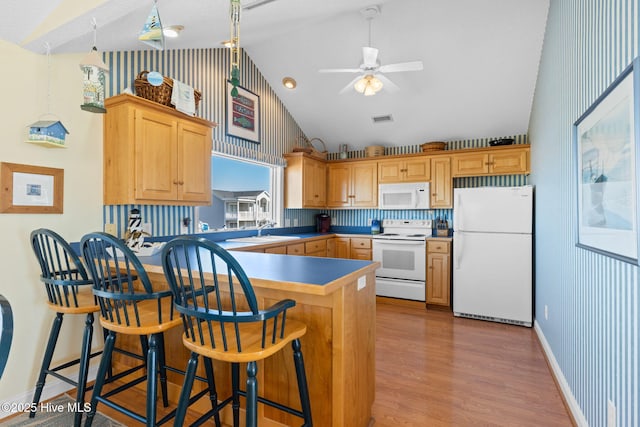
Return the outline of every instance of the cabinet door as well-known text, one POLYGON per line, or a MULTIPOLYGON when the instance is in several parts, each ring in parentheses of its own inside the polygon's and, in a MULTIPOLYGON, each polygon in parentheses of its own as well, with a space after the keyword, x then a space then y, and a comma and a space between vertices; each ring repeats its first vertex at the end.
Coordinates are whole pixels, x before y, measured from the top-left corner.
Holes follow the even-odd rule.
POLYGON ((200 202, 207 205, 211 204, 211 184, 210 180, 211 160, 211 134, 209 128, 195 124, 181 122, 178 126, 178 199, 183 201, 200 202))
POLYGON ((351 205, 350 180, 350 174, 351 170, 348 164, 330 164, 327 169, 327 206, 332 207, 347 207, 351 205))
POLYGON ((405 181, 410 182, 424 182, 430 180, 430 165, 431 163, 429 157, 417 157, 419 158, 410 159, 406 160, 403 167, 404 171, 404 177, 405 181))
POLYGON ((178 192, 177 132, 177 120, 162 114, 143 110, 136 110, 135 115, 135 195, 136 199, 161 200, 176 200, 178 192))
POLYGON ((452 208, 452 188, 451 165, 451 161, 449 157, 436 157, 431 160, 432 177, 431 184, 431 208, 452 208))
POLYGON ((448 254, 436 253, 431 253, 427 255, 427 270, 426 303, 446 306, 450 305, 450 258, 448 254))
POLYGON ((351 199, 351 206, 356 207, 376 207, 378 204, 378 192, 377 169, 377 163, 358 163, 352 163, 352 170, 351 177, 352 181, 350 197, 351 199))
POLYGON ((350 257, 350 238, 340 237, 333 239, 335 247, 334 257, 338 258, 342 258, 349 259, 350 257))
POLYGON ((460 155, 455 155, 453 158, 453 177, 464 176, 468 176, 483 175, 488 173, 489 161, 489 155, 482 153, 474 153, 476 154, 460 155))
POLYGON ((310 159, 304 158, 303 161, 303 207, 324 207, 326 204, 326 168, 324 163, 310 159))
POLYGON ((501 153, 495 153, 490 155, 489 158, 490 173, 498 175, 503 174, 509 174, 528 173, 528 161, 527 150, 518 150, 501 153))
POLYGON ((394 160, 390 161, 378 161, 378 183, 393 183, 402 182, 402 171, 403 167, 401 162, 398 160, 394 160))

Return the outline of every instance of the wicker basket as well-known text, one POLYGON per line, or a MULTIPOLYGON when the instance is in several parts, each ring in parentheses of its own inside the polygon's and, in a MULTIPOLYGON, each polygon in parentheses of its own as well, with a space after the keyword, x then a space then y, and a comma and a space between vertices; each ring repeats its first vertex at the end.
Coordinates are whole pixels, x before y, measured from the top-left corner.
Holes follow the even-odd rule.
MULTIPOLYGON (((163 83, 159 86, 152 85, 148 82, 147 77, 148 71, 141 71, 136 78, 134 82, 135 93, 138 96, 175 109, 175 106, 171 104, 171 100, 173 85, 173 79, 163 76, 163 83)), ((194 89, 195 108, 197 109, 202 95, 200 91, 194 89)))
POLYGON ((444 150, 446 146, 446 142, 434 141, 432 142, 428 142, 421 145, 422 151, 424 152, 435 151, 439 151, 444 150))
POLYGON ((375 157, 384 155, 384 147, 379 145, 371 145, 373 146, 368 146, 365 148, 366 156, 369 157, 375 157))

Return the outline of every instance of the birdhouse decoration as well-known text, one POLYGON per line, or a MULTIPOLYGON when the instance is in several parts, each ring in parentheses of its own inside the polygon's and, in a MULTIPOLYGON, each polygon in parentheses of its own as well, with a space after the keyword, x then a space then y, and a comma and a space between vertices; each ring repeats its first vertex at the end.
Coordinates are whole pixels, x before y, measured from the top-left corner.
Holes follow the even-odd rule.
POLYGON ((30 125, 29 130, 29 142, 38 143, 51 144, 63 147, 65 146, 65 139, 67 134, 69 133, 60 120, 41 120, 30 125))
POLYGON ((94 27, 94 45, 91 51, 83 60, 80 65, 83 75, 83 103, 80 108, 83 110, 98 113, 106 113, 104 105, 105 95, 105 89, 106 73, 110 70, 102 60, 96 48, 96 24, 94 19, 93 23, 94 27))
POLYGON ((104 106, 106 73, 108 72, 108 68, 100 58, 96 48, 94 47, 90 54, 87 55, 80 65, 83 75, 83 103, 80 108, 83 110, 98 113, 105 113, 106 110, 104 106))

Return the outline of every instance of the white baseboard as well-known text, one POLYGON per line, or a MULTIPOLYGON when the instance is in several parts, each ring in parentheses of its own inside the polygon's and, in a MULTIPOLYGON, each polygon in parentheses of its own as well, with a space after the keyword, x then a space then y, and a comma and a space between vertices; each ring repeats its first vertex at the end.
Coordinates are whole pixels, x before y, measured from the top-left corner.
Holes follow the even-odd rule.
POLYGON ((578 403, 575 398, 567 381, 551 349, 547 340, 539 326, 537 319, 534 323, 534 328, 550 365, 557 382, 560 386, 560 390, 564 397, 575 421, 579 427, 588 427, 589 425, 578 403))
MULTIPOLYGON (((35 392, 35 387, 23 393, 10 397, 3 401, 0 407, 0 420, 7 417, 15 414, 17 410, 21 412, 25 410, 28 412, 35 392)), ((41 395, 40 402, 43 402, 75 388, 73 386, 53 376, 48 375, 41 395)), ((88 383, 95 380, 98 368, 98 363, 89 366, 88 377, 88 383)), ((77 378, 78 374, 78 369, 64 374, 72 378, 77 378)))

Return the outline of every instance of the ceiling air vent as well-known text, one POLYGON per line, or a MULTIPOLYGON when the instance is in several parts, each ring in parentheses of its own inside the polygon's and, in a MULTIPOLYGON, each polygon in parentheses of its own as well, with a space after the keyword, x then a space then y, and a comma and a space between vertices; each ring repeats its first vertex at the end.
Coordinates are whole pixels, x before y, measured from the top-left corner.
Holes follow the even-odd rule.
POLYGON ((388 114, 389 115, 373 116, 372 119, 373 123, 378 123, 391 122, 394 120, 393 119, 392 115, 388 114))

